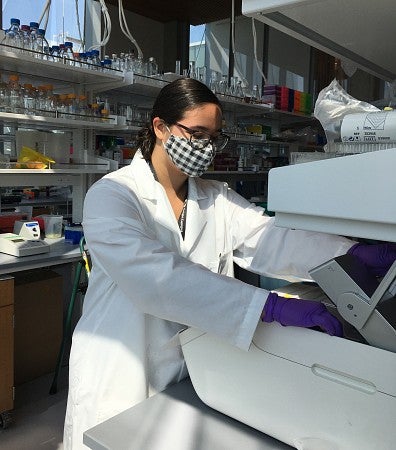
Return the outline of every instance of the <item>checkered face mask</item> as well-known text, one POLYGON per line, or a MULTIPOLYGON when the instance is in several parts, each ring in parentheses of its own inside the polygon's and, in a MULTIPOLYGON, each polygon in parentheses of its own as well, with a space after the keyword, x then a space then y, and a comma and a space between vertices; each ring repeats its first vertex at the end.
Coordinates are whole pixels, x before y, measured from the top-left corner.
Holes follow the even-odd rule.
POLYGON ((201 149, 193 148, 189 139, 171 134, 167 141, 165 142, 164 147, 172 161, 182 172, 191 177, 197 177, 203 174, 207 170, 214 160, 215 154, 212 144, 207 144, 205 141, 205 146, 203 145, 201 149))

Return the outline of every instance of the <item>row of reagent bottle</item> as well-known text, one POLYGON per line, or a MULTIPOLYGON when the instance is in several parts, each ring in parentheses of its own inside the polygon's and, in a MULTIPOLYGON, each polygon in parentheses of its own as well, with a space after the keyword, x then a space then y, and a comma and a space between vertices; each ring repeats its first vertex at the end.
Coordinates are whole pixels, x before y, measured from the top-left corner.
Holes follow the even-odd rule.
POLYGON ((34 86, 29 83, 21 84, 18 74, 10 74, 8 78, 7 82, 0 81, 0 111, 10 113, 44 116, 59 118, 94 121, 109 122, 109 112, 110 108, 107 98, 103 101, 97 99, 92 103, 88 103, 86 95, 78 95, 74 93, 60 94, 54 93, 52 84, 34 86))
POLYGON ((11 47, 19 51, 35 55, 37 53, 43 53, 45 47, 50 47, 45 37, 45 30, 40 28, 38 22, 32 22, 28 25, 20 25, 20 20, 16 18, 11 18, 10 22, 11 22, 9 29, 5 30, 5 34, 1 44, 11 47))

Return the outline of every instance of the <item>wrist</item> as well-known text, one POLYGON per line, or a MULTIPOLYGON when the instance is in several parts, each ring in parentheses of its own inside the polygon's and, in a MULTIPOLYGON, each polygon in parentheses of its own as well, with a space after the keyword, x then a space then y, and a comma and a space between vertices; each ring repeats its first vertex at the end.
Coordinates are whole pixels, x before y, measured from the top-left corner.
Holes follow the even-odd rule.
POLYGON ((359 243, 355 243, 348 249, 347 254, 348 254, 354 255, 355 250, 362 245, 359 243))
POLYGON ((274 310, 276 302, 277 302, 278 296, 275 292, 270 292, 268 296, 261 315, 261 320, 268 323, 274 321, 274 310))

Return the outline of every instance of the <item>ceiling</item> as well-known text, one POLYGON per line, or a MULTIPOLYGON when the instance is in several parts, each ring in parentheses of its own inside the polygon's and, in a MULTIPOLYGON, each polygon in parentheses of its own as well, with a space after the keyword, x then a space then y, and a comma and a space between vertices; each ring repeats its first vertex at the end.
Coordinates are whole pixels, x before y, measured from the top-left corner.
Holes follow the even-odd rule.
MULTIPOLYGON (((187 22, 192 25, 198 25, 224 19, 231 17, 232 7, 232 0, 138 0, 123 0, 123 5, 124 9, 160 22, 178 21, 187 22)), ((235 12, 235 16, 241 15, 241 0, 235 0, 234 4, 235 12)), ((118 5, 118 0, 106 0, 106 3, 118 5)))

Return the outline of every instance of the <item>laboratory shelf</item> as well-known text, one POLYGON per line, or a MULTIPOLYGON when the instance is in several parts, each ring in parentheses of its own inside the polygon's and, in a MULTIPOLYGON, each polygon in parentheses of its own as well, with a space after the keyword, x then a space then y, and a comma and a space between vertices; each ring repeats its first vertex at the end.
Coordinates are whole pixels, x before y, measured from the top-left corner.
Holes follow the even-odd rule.
POLYGON ((17 113, 0 112, 0 121, 5 125, 21 124, 22 125, 29 125, 36 128, 40 127, 47 128, 51 127, 73 129, 101 129, 112 130, 115 125, 111 119, 101 119, 105 122, 67 118, 34 115, 17 113))
POLYGON ((76 84, 88 84, 91 86, 97 83, 106 83, 110 84, 116 81, 122 80, 124 75, 122 71, 109 69, 105 72, 100 70, 88 68, 76 67, 61 62, 47 61, 35 56, 34 51, 30 54, 25 52, 23 53, 18 49, 12 50, 12 47, 8 47, 0 44, 0 59, 2 72, 8 72, 17 73, 21 75, 32 76, 76 84))
POLYGON ((101 168, 96 166, 81 165, 81 166, 60 167, 52 169, 0 169, 0 176, 10 175, 25 174, 34 174, 38 175, 43 174, 47 175, 56 174, 77 174, 100 173, 107 173, 109 170, 106 165, 101 168))
POLYGON ((4 186, 3 180, 7 177, 20 174, 29 175, 46 175, 67 174, 76 175, 102 173, 108 173, 108 172, 118 168, 118 162, 105 158, 99 157, 94 157, 89 155, 85 155, 85 160, 81 159, 77 159, 71 163, 54 163, 50 168, 42 169, 24 169, 14 167, 18 163, 11 162, 2 164, 8 164, 8 167, 0 168, 0 186, 4 186))
POLYGON ((232 141, 236 141, 241 143, 258 144, 265 144, 269 141, 266 141, 266 136, 265 134, 259 135, 250 134, 236 133, 232 133, 225 131, 226 134, 229 135, 232 141))

